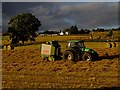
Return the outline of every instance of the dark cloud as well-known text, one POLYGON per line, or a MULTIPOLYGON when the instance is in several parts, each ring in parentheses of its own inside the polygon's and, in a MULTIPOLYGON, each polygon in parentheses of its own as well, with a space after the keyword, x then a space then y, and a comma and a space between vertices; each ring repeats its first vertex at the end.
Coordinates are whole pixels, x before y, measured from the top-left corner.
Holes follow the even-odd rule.
POLYGON ((64 24, 71 25, 76 24, 80 27, 78 28, 85 28, 102 27, 111 27, 109 28, 116 26, 117 26, 118 16, 118 7, 117 3, 98 3, 92 2, 94 3, 71 3, 73 4, 67 3, 52 3, 52 7, 47 7, 47 5, 43 5, 36 7, 33 9, 32 8, 33 13, 42 18, 40 19, 42 19, 48 23, 46 24, 50 24, 52 22, 56 23, 55 27, 56 26, 58 25, 58 28, 60 23, 64 25, 64 24), (53 8, 53 6, 55 7, 57 8, 53 8), (44 18, 41 17, 43 16, 44 18))
POLYGON ((3 3, 3 18, 4 26, 6 26, 7 21, 13 16, 20 13, 30 12, 32 13, 41 21, 42 25, 40 28, 40 30, 48 30, 55 29, 57 30, 69 27, 76 24, 79 28, 91 28, 102 27, 106 27, 110 28, 116 26, 118 26, 118 3, 110 2, 112 3, 108 2, 105 3, 101 2, 97 3, 93 2, 90 3, 86 2, 87 3, 79 2, 73 3, 68 2, 64 3, 60 2, 59 3, 55 2, 27 2, 21 3, 23 2, 14 3, 10 2, 12 3, 5 2, 7 3, 3 3))
POLYGON ((38 5, 36 4, 38 3, 34 3, 20 2, 3 2, 2 5, 2 26, 3 32, 7 31, 8 26, 8 22, 10 19, 11 18, 16 15, 22 13, 30 12, 29 11, 29 9, 27 9, 38 5))

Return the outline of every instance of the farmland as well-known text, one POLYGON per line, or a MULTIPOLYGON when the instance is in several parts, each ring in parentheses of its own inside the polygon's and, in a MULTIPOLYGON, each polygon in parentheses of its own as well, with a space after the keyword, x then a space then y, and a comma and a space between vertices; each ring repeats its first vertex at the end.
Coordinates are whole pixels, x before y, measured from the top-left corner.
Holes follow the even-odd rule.
MULTIPOLYGON (((71 61, 57 60, 53 62, 45 61, 47 60, 42 60, 40 56, 40 50, 41 44, 14 47, 16 48, 13 50, 2 50, 2 58, 3 56, 2 63, 2 84, 3 88, 94 88, 113 87, 119 87, 119 68, 119 57, 120 49, 119 51, 120 45, 119 47, 120 42, 116 42, 117 47, 109 48, 108 42, 85 42, 85 46, 93 49, 98 52, 99 56, 100 56, 100 60, 96 61, 81 61, 75 62, 71 61)), ((60 42, 61 48, 62 46, 62 51, 64 51, 66 47, 67 43, 67 40, 78 39, 87 39, 90 37, 86 36, 57 36, 49 37, 51 36, 44 37, 38 36, 36 39, 37 42, 42 42, 50 40, 66 41, 64 42, 60 42)), ((3 39, 3 44, 10 43, 8 42, 6 36, 4 40, 3 39)), ((95 33, 95 38, 97 38, 97 36, 95 33)), ((103 33, 100 35, 104 35, 103 33)), ((116 32, 116 36, 117 38, 117 34, 116 32)))

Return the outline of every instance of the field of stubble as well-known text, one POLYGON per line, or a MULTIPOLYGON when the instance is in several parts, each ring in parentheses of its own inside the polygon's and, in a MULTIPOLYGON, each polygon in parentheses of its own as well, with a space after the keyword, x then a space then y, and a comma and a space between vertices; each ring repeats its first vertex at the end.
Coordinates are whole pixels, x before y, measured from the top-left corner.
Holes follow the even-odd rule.
MULTIPOLYGON (((119 46, 112 48, 108 48, 104 47, 104 46, 105 44, 101 42, 97 43, 98 42, 85 42, 86 46, 94 49, 97 51, 101 59, 98 61, 79 61, 75 63, 71 61, 57 60, 53 62, 46 61, 41 59, 40 56, 40 49, 39 45, 24 46, 20 47, 16 47, 15 50, 3 50, 2 53, 2 87, 5 88, 93 88, 112 87, 119 87, 119 68, 118 68, 120 63, 119 62, 119 54, 120 50, 118 48, 119 46), (98 47, 94 45, 99 45, 99 47, 98 47), (102 48, 98 48, 102 46, 103 46, 102 48)), ((66 46, 62 44, 61 44, 61 46, 66 46)))

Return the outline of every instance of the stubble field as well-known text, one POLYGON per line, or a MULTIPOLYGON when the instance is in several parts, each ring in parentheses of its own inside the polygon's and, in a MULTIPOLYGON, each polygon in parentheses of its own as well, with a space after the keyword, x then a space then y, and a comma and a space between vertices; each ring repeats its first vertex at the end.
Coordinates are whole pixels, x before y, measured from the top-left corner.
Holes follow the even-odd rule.
MULTIPOLYGON (((119 87, 119 63, 119 52, 120 54, 119 46, 119 42, 117 43, 117 47, 109 48, 107 43, 105 42, 85 42, 86 47, 92 48, 93 49, 97 51, 100 57, 100 60, 96 61, 79 61, 75 63, 71 61, 57 60, 53 62, 46 61, 41 59, 40 56, 40 45, 34 45, 17 47, 16 46, 14 50, 2 50, 2 87, 5 88, 93 88, 112 87, 119 87)), ((60 43, 62 47, 62 51, 64 51, 66 44, 67 43, 60 43)))

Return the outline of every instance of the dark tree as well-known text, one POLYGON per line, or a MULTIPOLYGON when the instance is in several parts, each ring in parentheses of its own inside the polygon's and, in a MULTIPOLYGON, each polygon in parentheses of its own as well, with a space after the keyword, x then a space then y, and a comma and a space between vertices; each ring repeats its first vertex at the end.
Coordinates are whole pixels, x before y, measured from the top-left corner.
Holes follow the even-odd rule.
POLYGON ((34 39, 36 36, 37 38, 36 31, 38 31, 38 29, 41 25, 41 23, 35 16, 30 13, 23 13, 25 14, 21 14, 17 15, 10 19, 9 24, 8 22, 9 27, 8 28, 8 32, 10 33, 10 37, 12 40, 11 44, 12 42, 12 44, 19 43, 19 41, 23 41, 22 42, 24 45, 24 41, 30 40, 30 41, 34 39))
POLYGON ((77 34, 78 33, 78 29, 76 25, 75 26, 71 26, 70 29, 71 34, 77 34))
POLYGON ((64 29, 64 31, 62 32, 66 33, 64 32, 69 32, 71 35, 71 33, 70 29, 64 29))
POLYGON ((69 30, 68 27, 66 30, 65 28, 63 32, 69 32, 71 34, 78 34, 79 32, 77 26, 75 25, 76 26, 71 26, 69 30))

